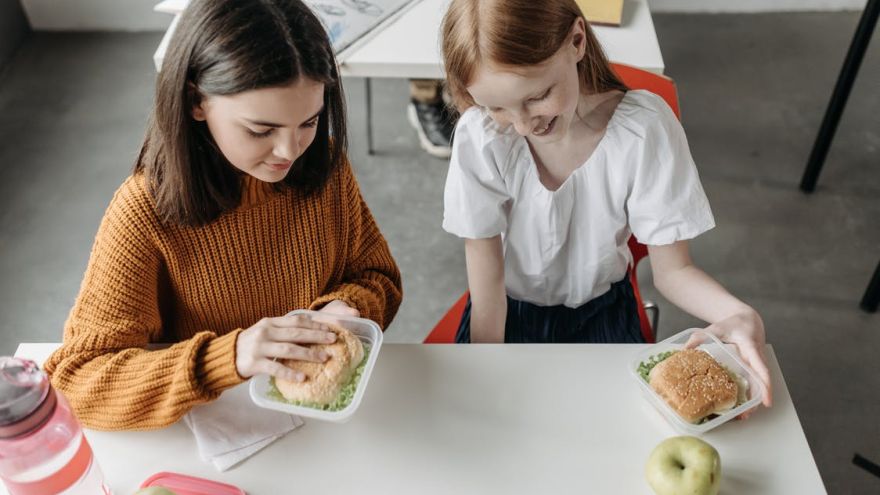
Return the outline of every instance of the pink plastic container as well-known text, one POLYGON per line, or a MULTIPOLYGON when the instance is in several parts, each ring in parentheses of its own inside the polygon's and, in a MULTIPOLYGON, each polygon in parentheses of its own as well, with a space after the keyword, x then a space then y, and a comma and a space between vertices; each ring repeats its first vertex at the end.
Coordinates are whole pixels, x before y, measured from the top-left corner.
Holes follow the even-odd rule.
POLYGON ((0 356, 0 477, 11 495, 97 495, 111 493, 104 483, 103 475, 94 460, 92 451, 73 412, 64 397, 53 389, 46 376, 33 361, 0 356))
POLYGON ((155 487, 163 487, 173 492, 178 495, 246 495, 246 492, 232 485, 226 484, 205 479, 181 474, 168 472, 161 472, 155 474, 143 482, 140 488, 155 487))

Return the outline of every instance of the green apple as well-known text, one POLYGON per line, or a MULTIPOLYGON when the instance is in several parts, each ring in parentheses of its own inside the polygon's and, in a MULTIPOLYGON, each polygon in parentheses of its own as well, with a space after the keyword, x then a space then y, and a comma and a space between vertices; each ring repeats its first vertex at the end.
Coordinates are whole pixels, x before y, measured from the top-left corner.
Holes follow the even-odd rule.
POLYGON ((168 489, 163 487, 157 486, 153 486, 151 487, 143 488, 137 491, 134 495, 175 495, 175 493, 168 489))
POLYGON ((645 472, 648 483, 657 495, 718 495, 721 478, 721 468, 720 457, 716 449, 705 441, 693 436, 679 436, 666 439, 655 447, 648 459, 645 472))

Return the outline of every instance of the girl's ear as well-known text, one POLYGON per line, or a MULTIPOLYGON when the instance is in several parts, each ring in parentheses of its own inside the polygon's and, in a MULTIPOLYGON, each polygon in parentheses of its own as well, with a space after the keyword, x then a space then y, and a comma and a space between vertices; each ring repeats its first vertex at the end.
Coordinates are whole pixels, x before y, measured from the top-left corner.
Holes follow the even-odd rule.
POLYGON ((570 33, 570 41, 575 50, 576 62, 582 60, 585 54, 586 44, 586 27, 583 17, 577 17, 572 26, 570 33))
POLYGON ((196 103, 198 104, 193 105, 193 112, 192 110, 193 119, 200 121, 198 122, 203 122, 209 119, 205 115, 205 111, 200 103, 196 103))
POLYGON ((198 103, 193 105, 192 110, 192 116, 194 120, 199 121, 206 121, 206 116, 201 104, 198 103))
POLYGON ((203 106, 204 102, 197 88, 191 83, 187 83, 187 100, 192 104, 191 113, 194 120, 199 121, 206 121, 206 116, 205 111, 203 106))

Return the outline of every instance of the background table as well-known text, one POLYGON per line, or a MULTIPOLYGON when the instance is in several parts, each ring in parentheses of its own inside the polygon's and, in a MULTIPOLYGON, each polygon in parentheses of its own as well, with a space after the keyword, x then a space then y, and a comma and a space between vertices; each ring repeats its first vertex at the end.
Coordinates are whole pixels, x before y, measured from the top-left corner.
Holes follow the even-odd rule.
MULTIPOLYGON (((375 32, 338 54, 341 72, 345 76, 373 78, 378 77, 443 79, 444 74, 440 46, 440 25, 450 0, 415 0, 414 4, 378 26, 375 32)), ((664 64, 647 0, 626 0, 620 27, 591 26, 611 61, 630 65, 661 74, 664 70, 664 64)), ((164 0, 156 5, 154 10, 175 15, 175 20, 187 5, 188 0, 164 0)), ((158 70, 164 57, 167 44, 176 25, 173 21, 153 56, 158 70)))
MULTIPOLYGON (((152 432, 86 432, 105 475, 117 495, 129 495, 139 483, 155 472, 170 470, 235 484, 253 495, 284 493, 587 493, 601 495, 651 495, 643 474, 645 460, 653 447, 663 439, 677 434, 643 397, 626 365, 642 345, 445 345, 391 344, 382 347, 365 399, 350 422, 337 424, 308 420, 306 424, 225 474, 199 460, 193 436, 182 423, 152 432)), ((774 408, 758 411, 750 420, 726 423, 703 437, 719 450, 722 461, 722 495, 826 494, 772 349, 767 350, 774 389, 774 408)), ((58 344, 22 344, 16 354, 42 361, 58 344)))
MULTIPOLYGON (((341 68, 343 76, 407 78, 444 79, 440 42, 440 24, 449 4, 449 0, 419 0, 418 4, 407 10, 394 21, 350 53, 341 55, 341 68)), ((647 0, 626 0, 621 27, 591 26, 610 60, 662 74, 664 70, 664 64, 647 0)))

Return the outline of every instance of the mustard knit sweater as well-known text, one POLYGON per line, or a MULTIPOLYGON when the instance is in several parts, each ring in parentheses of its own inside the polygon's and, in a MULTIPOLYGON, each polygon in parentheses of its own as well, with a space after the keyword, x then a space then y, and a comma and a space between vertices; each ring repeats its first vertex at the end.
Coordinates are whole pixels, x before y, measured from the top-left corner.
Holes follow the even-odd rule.
POLYGON ((402 298, 400 274, 387 245, 363 199, 348 163, 332 175, 325 188, 309 198, 291 189, 275 193, 270 185, 248 176, 243 179, 242 205, 205 226, 191 227, 160 223, 143 176, 135 175, 126 180, 113 197, 99 228, 80 292, 65 325, 63 344, 44 364, 54 386, 71 402, 80 421, 88 427, 105 430, 158 428, 174 423, 194 406, 217 398, 221 392, 244 381, 235 368, 235 345, 238 334, 262 318, 280 316, 299 308, 317 309, 335 299, 342 300, 385 328, 395 315, 402 298), (149 344, 170 343, 170 348, 147 350, 149 344))

